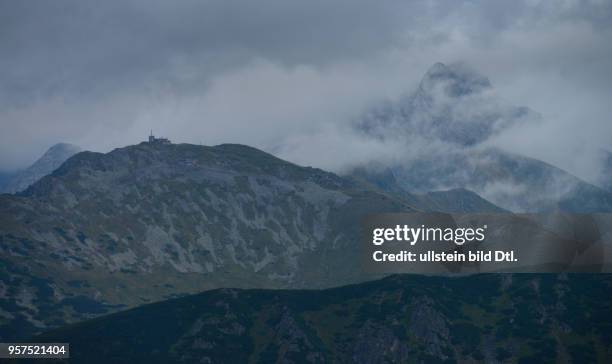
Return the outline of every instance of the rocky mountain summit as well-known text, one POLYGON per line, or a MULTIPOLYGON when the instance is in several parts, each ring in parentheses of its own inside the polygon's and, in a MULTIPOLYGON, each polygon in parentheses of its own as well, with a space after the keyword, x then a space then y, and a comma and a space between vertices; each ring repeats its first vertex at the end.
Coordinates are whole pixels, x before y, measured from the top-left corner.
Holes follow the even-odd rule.
POLYGON ((407 146, 407 155, 398 158, 398 162, 381 162, 373 168, 366 166, 359 167, 349 174, 365 179, 389 192, 398 190, 413 194, 440 190, 465 189, 472 191, 503 209, 515 212, 539 212, 556 210, 584 213, 612 211, 612 193, 550 164, 486 144, 497 135, 517 125, 540 122, 540 116, 529 108, 509 105, 495 95, 491 82, 485 77, 461 65, 445 65, 438 62, 428 70, 417 89, 395 103, 389 102, 373 109, 354 125, 359 131, 372 138, 402 143, 407 146), (394 183, 387 184, 391 175, 394 183))
POLYGON ((70 157, 81 151, 80 147, 71 144, 63 143, 59 143, 54 145, 45 152, 44 155, 37 160, 30 166, 24 170, 18 172, 2 185, 0 192, 7 193, 14 193, 22 191, 43 177, 51 173, 70 157))
POLYGON ((34 339, 46 342, 71 342, 71 363, 141 362, 160 363, 226 362, 245 363, 406 363, 439 362, 541 362, 543 358, 551 362, 608 362, 612 355, 612 330, 609 325, 612 308, 608 295, 612 282, 610 275, 484 275, 456 278, 447 278, 404 275, 361 284, 325 290, 308 291, 292 290, 249 290, 223 289, 145 306, 50 332, 34 339), (118 333, 131 340, 117 340, 118 333))
POLYGON ((461 208, 442 197, 391 194, 354 179, 343 178, 318 169, 294 165, 251 147, 227 144, 213 147, 164 143, 143 143, 106 153, 82 152, 72 157, 52 173, 17 195, 0 195, 0 337, 22 337, 30 333, 133 306, 218 287, 273 288, 323 288, 374 279, 358 270, 359 223, 362 217, 369 213, 453 209, 461 208))
POLYGON ((364 115, 357 126, 368 134, 380 138, 402 138, 410 140, 418 139, 423 142, 432 141, 440 141, 463 147, 474 146, 483 142, 500 132, 519 123, 538 122, 540 117, 538 114, 526 107, 519 107, 507 104, 495 95, 493 86, 487 78, 461 64, 446 65, 441 63, 436 63, 424 75, 417 89, 403 97, 398 102, 392 103, 388 102, 374 108, 364 115))

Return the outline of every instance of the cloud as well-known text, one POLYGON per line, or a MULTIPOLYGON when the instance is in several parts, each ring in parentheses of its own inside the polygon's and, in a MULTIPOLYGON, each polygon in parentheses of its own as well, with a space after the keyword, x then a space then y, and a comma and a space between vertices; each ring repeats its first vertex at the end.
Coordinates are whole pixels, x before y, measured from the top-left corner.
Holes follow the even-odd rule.
POLYGON ((296 1, 269 0, 257 1, 138 1, 80 2, 74 1, 0 2, 0 143, 0 170, 25 166, 55 142, 67 141, 92 150, 104 151, 143 140, 150 128, 179 142, 205 143, 240 142, 262 148, 296 162, 341 171, 359 162, 413 153, 400 143, 366 140, 348 126, 365 110, 385 99, 395 100, 414 89, 427 69, 435 62, 464 62, 491 79, 497 93, 511 104, 530 106, 545 118, 541 126, 515 130, 499 137, 495 143, 514 151, 544 159, 576 173, 595 175, 585 158, 591 151, 576 152, 585 141, 591 146, 609 145, 612 86, 612 73, 609 62, 612 56, 612 5, 606 1, 527 1, 505 2, 475 1, 296 1))

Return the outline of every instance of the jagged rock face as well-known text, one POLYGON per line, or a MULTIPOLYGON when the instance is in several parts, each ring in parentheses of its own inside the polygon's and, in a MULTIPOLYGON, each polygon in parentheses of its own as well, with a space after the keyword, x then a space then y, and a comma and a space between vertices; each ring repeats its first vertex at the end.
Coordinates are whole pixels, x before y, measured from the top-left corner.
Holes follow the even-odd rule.
POLYGON ((403 201, 361 187, 351 181, 317 169, 299 167, 252 148, 235 145, 208 147, 189 145, 158 145, 143 143, 106 154, 83 152, 69 159, 61 167, 20 194, 0 196, 0 326, 0 337, 10 334, 18 336, 26 332, 98 315, 121 308, 218 287, 326 287, 364 280, 357 268, 359 221, 364 214, 376 212, 410 211, 411 207, 403 201))
POLYGON ((437 140, 461 146, 473 146, 483 142, 505 129, 518 123, 538 120, 539 116, 527 108, 507 105, 494 95, 492 86, 487 78, 472 71, 461 65, 453 65, 447 66, 438 62, 428 70, 415 92, 403 98, 397 103, 388 103, 370 111, 359 124, 360 128, 370 135, 380 138, 408 138, 412 140, 418 137, 423 142, 430 140, 437 140))
POLYGON ((44 334, 36 339, 46 342, 71 342, 71 362, 103 363, 112 357, 126 363, 136 361, 190 363, 194 362, 329 363, 484 362, 536 362, 545 358, 553 362, 608 362, 612 354, 612 330, 609 325, 612 307, 608 297, 612 282, 611 275, 522 275, 482 275, 458 278, 425 277, 412 275, 396 276, 362 284, 320 291, 217 290, 139 308, 44 334), (116 340, 118 331, 132 340, 116 340))
MULTIPOLYGON (((417 90, 397 103, 388 103, 366 114, 356 127, 370 137, 404 143, 410 151, 404 158, 397 158, 400 162, 381 162, 383 168, 375 163, 357 168, 349 174, 365 179, 387 192, 411 194, 442 190, 466 189, 473 192, 503 209, 515 212, 536 212, 558 210, 583 213, 612 211, 612 193, 582 180, 560 169, 543 162, 487 146, 486 142, 498 134, 517 124, 539 122, 539 116, 528 108, 506 105, 495 96, 491 84, 487 78, 457 65, 448 66, 438 63, 433 66, 423 78, 417 90)), ((479 203, 473 198, 473 205, 487 209, 486 204, 479 203)))
POLYGON ((11 179, 3 185, 1 192, 8 193, 16 193, 24 190, 44 176, 49 174, 59 167, 65 161, 72 156, 81 151, 79 147, 71 144, 63 143, 58 143, 53 146, 40 158, 28 168, 11 177, 11 179))
POLYGON ((450 336, 448 319, 435 308, 435 302, 426 295, 414 301, 409 323, 409 328, 414 337, 424 344, 424 353, 433 357, 444 360, 448 359, 453 346, 450 343, 450 336))

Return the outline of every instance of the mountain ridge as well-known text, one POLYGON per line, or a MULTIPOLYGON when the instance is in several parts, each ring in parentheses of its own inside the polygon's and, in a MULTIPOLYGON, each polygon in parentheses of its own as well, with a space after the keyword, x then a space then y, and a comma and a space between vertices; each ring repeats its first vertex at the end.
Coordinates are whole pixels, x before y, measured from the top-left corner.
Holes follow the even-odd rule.
POLYGON ((5 319, 0 322, 0 337, 21 337, 25 334, 151 302, 218 287, 271 288, 316 288, 334 286, 376 278, 365 276, 357 270, 360 217, 370 213, 418 211, 405 199, 374 190, 355 181, 315 168, 298 166, 251 147, 230 144, 208 147, 185 144, 158 145, 142 143, 105 153, 81 152, 70 158, 52 173, 17 195, 0 195, 0 298, 0 311, 5 319))
POLYGON ((141 307, 44 333, 32 341, 71 342, 71 362, 146 362, 264 362, 357 362, 361 363, 396 362, 537 361, 545 358, 566 362, 604 362, 612 356, 610 328, 607 324, 610 314, 610 302, 606 298, 612 283, 610 275, 527 275, 480 275, 456 278, 397 275, 374 281, 323 290, 254 290, 220 289, 141 307), (116 340, 118 331, 131 340, 116 340))

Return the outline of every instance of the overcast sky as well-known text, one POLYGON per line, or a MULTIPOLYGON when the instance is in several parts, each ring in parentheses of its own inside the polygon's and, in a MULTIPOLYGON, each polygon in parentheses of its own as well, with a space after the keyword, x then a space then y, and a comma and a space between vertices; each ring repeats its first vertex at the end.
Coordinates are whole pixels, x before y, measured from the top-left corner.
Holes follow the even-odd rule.
POLYGON ((557 164, 577 174, 595 173, 584 157, 594 146, 612 148, 612 0, 581 1, 416 1, 362 0, 154 1, 0 1, 0 171, 27 166, 55 142, 69 142, 97 152, 143 141, 150 129, 177 142, 216 144, 228 142, 250 144, 299 163, 338 171, 354 161, 388 151, 389 147, 351 135, 346 124, 379 100, 395 98, 414 89, 433 62, 463 62, 489 78, 500 96, 512 104, 527 106, 543 115, 544 124, 504 135, 497 144, 557 164))

